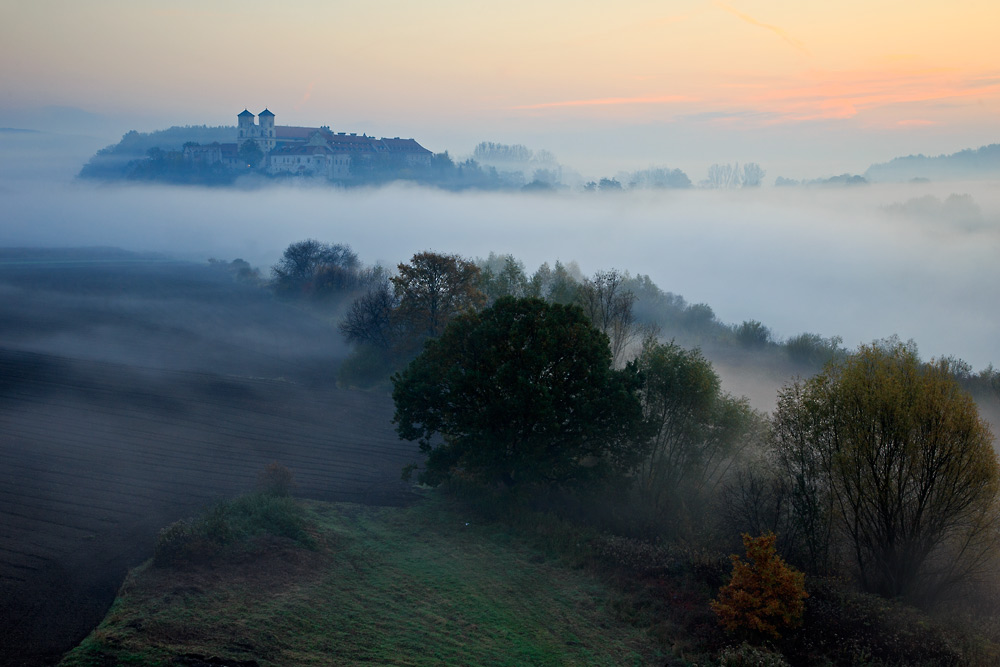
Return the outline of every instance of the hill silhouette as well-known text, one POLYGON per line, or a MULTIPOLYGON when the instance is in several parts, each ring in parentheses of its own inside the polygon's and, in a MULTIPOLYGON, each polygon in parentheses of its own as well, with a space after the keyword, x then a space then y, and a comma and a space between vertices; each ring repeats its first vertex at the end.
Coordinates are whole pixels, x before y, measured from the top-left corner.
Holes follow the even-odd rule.
POLYGON ((952 154, 929 156, 921 154, 895 158, 885 163, 873 164, 864 174, 866 178, 872 181, 889 182, 903 182, 917 179, 940 180, 976 180, 1000 176, 1000 144, 991 144, 975 149, 966 149, 952 154))
POLYGON ((275 460, 294 472, 298 496, 378 504, 401 504, 410 494, 400 481, 400 468, 412 459, 415 446, 398 440, 390 424, 392 405, 387 397, 337 389, 333 379, 345 351, 331 326, 209 267, 106 250, 73 251, 3 251, 0 258, 0 388, 0 456, 5 463, 0 480, 0 582, 0 665, 46 665, 78 642, 102 618, 127 570, 150 556, 159 529, 221 498, 251 489, 260 469, 275 460))

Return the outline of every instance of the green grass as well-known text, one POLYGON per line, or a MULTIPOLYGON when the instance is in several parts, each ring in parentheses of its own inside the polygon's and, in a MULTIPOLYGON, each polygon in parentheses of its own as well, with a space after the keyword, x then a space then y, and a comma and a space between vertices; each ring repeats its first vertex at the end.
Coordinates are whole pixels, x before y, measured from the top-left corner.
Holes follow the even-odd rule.
POLYGON ((514 540, 501 524, 480 525, 446 499, 433 496, 410 508, 379 508, 346 504, 304 503, 305 542, 246 530, 245 547, 198 565, 159 568, 150 562, 132 571, 103 623, 60 664, 70 666, 121 664, 169 665, 180 656, 220 657, 229 660, 255 660, 261 665, 646 665, 664 661, 641 630, 618 621, 610 607, 612 593, 600 579, 550 560, 541 552, 514 540))
POLYGON ((200 516, 175 522, 161 531, 153 557, 153 564, 160 566, 182 568, 206 563, 212 560, 258 549, 262 538, 284 538, 308 547, 315 546, 312 538, 305 529, 306 521, 303 508, 291 498, 264 493, 253 493, 218 503, 200 516))

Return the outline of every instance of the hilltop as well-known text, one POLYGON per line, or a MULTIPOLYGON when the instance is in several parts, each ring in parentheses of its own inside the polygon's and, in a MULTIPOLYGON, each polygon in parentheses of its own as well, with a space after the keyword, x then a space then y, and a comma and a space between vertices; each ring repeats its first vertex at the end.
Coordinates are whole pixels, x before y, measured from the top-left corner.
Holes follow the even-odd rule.
POLYGON ((225 556, 212 563, 165 567, 150 561, 130 574, 107 617, 91 636, 61 662, 66 667, 115 663, 167 664, 310 665, 642 665, 657 664, 657 650, 640 629, 617 620, 611 606, 615 595, 595 576, 566 567, 539 549, 509 541, 510 536, 499 527, 482 523, 467 512, 464 518, 440 499, 428 499, 412 508, 380 508, 349 504, 306 503, 302 512, 310 536, 308 547, 285 538, 257 540, 248 553, 225 556))
POLYGON ((974 180, 1000 177, 1000 144, 992 144, 973 149, 967 149, 951 154, 944 154, 932 157, 921 154, 895 158, 887 162, 871 165, 865 173, 865 177, 872 181, 891 182, 902 182, 914 180, 974 180))

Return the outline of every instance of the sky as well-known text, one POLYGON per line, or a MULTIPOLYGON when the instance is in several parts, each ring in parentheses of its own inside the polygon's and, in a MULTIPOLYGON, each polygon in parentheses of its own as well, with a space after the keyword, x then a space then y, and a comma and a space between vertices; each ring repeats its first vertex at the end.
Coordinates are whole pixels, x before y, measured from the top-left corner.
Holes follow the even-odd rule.
POLYGON ((480 140, 524 144, 593 179, 652 166, 683 169, 696 184, 713 163, 757 161, 767 172, 766 187, 778 177, 804 179, 862 172, 873 163, 915 153, 934 155, 1000 142, 1000 4, 996 0, 788 2, 765 0, 618 2, 400 0, 266 2, 262 1, 0 0, 0 128, 35 128, 44 134, 0 133, 0 245, 111 245, 137 251, 165 251, 196 260, 243 257, 266 271, 288 244, 308 237, 351 244, 365 261, 393 265, 424 249, 484 258, 490 251, 514 253, 533 271, 542 261, 577 260, 585 274, 611 267, 649 275, 664 289, 710 305, 724 323, 760 319, 781 339, 805 331, 842 336, 849 347, 893 334, 916 340, 927 357, 954 354, 980 368, 996 362, 1000 319, 995 303, 1000 245, 1000 182, 883 185, 845 193, 765 187, 755 192, 674 192, 593 199, 577 192, 547 198, 427 192, 407 188, 358 192, 330 192, 295 186, 254 191, 118 187, 72 180, 89 156, 131 129, 150 131, 176 125, 235 125, 239 111, 271 109, 279 125, 329 126, 336 131, 415 138, 430 150, 464 158, 480 140), (953 194, 973 197, 981 212, 972 225, 951 219, 887 217, 886 209, 933 195, 939 204, 953 194))
POLYGON ((994 30, 1000 23, 1000 4, 991 1, 853 0, 790 3, 777 0, 575 1, 367 0, 264 2, 256 0, 176 0, 169 3, 130 0, 0 0, 0 112, 8 118, 0 127, 36 127, 79 118, 87 131, 112 141, 129 129, 144 131, 185 124, 230 125, 242 109, 274 111, 278 125, 329 125, 339 131, 413 137, 432 150, 467 156, 478 141, 516 142, 547 151, 589 177, 654 166, 681 168, 698 182, 712 163, 755 161, 773 177, 811 178, 864 170, 868 165, 910 153, 941 154, 1000 141, 1000 52, 994 30))

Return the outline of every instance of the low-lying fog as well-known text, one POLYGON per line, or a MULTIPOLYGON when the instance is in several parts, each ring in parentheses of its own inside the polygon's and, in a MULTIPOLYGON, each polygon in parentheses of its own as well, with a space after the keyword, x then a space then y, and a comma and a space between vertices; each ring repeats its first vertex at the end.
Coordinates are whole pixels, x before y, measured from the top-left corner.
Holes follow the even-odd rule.
POLYGON ((999 361, 1000 313, 996 303, 1000 278, 1000 183, 875 186, 841 189, 767 187, 754 191, 678 191, 616 194, 566 193, 551 195, 454 193, 407 187, 345 191, 322 187, 279 187, 242 190, 9 181, 0 187, 0 246, 114 246, 137 251, 158 251, 194 260, 243 258, 266 271, 289 243, 306 238, 350 244, 365 262, 393 265, 424 249, 484 258, 490 251, 515 254, 532 271, 542 262, 576 260, 585 274, 611 267, 649 275, 661 288, 681 295, 691 303, 707 302, 722 322, 763 321, 779 339, 803 332, 842 336, 848 347, 893 334, 916 340, 924 357, 956 355, 979 369, 999 361))

